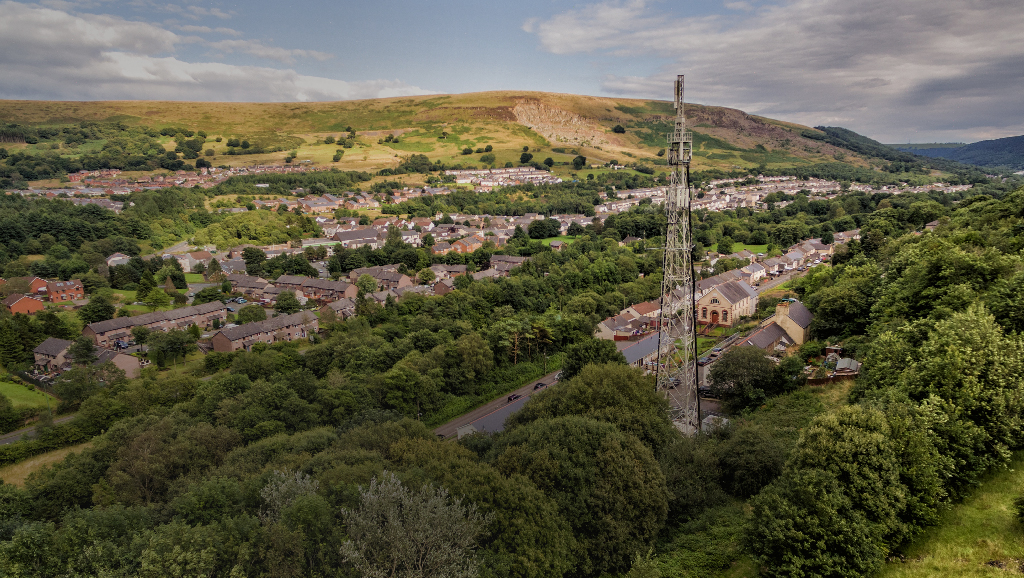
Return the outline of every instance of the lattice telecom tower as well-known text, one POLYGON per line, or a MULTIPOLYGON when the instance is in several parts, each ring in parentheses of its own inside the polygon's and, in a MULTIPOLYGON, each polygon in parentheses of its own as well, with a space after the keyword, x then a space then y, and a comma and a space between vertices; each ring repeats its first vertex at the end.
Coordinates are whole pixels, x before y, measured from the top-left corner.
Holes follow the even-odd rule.
POLYGON ((673 169, 665 206, 667 225, 663 267, 664 275, 662 289, 659 342, 659 363, 657 371, 657 390, 667 395, 672 409, 672 418, 677 427, 687 434, 698 433, 700 426, 700 412, 697 386, 696 329, 691 224, 691 193, 689 181, 689 168, 692 155, 692 134, 686 130, 683 101, 684 75, 678 75, 675 85, 675 103, 676 115, 674 132, 668 135, 668 165, 673 169))

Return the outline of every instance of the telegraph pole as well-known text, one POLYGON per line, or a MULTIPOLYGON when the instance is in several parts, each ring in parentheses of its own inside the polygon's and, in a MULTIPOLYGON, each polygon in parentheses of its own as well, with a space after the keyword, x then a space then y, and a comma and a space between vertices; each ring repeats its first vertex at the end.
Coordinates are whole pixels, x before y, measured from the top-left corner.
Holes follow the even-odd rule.
POLYGON ((700 414, 697 381, 695 290, 692 256, 691 208, 692 194, 689 182, 689 172, 692 155, 692 133, 686 130, 684 111, 684 75, 679 75, 675 83, 675 106, 676 114, 674 131, 669 136, 668 163, 672 171, 665 207, 667 218, 663 266, 663 277, 659 331, 659 362, 656 381, 656 390, 667 396, 671 408, 673 423, 684 433, 691 435, 700 431, 700 414))

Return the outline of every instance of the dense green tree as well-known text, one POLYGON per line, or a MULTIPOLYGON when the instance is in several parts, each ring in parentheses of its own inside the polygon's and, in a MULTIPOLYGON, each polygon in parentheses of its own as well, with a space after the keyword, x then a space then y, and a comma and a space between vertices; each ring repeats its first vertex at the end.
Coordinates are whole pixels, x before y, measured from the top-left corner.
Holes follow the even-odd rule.
POLYGON ((495 466, 506 475, 522 474, 556 502, 562 515, 570 524, 581 547, 576 572, 580 576, 596 576, 606 572, 622 572, 628 569, 633 555, 650 547, 665 521, 668 505, 668 494, 663 473, 649 448, 632 435, 621 432, 614 425, 583 417, 574 416, 537 420, 507 432, 494 444, 495 466))
POLYGON ((237 316, 237 323, 242 324, 266 320, 267 318, 265 310, 261 306, 254 304, 250 305, 247 305, 239 310, 237 316))
POLYGON ((463 505, 461 498, 451 498, 445 489, 426 486, 418 490, 409 489, 391 473, 385 472, 380 479, 375 477, 367 488, 360 490, 359 508, 342 510, 350 540, 342 543, 342 551, 347 561, 363 576, 408 576, 466 578, 476 576, 478 563, 471 550, 487 525, 487 518, 478 513, 474 505, 463 505))
POLYGON ((75 365, 84 366, 92 365, 98 358, 95 343, 93 339, 84 335, 77 338, 70 347, 68 352, 74 361, 75 365))
POLYGON ((284 291, 280 293, 274 306, 275 312, 282 314, 290 314, 295 313, 301 310, 301 305, 294 293, 290 291, 284 291))
POLYGON ((574 170, 581 170, 585 166, 587 161, 586 157, 579 155, 573 158, 572 163, 574 170))
POLYGON ((577 340, 566 348, 566 355, 562 372, 562 380, 568 380, 581 373, 586 365, 596 365, 608 363, 620 363, 625 364, 625 358, 612 341, 597 339, 588 336, 577 340))
POLYGON ((784 391, 786 384, 778 372, 774 363, 767 358, 763 350, 753 346, 733 347, 717 362, 713 365, 708 377, 708 382, 713 396, 721 399, 729 412, 762 405, 768 398, 784 391))
POLYGON ((864 513, 854 507, 841 484, 831 472, 814 469, 789 470, 751 501, 752 512, 747 531, 748 546, 758 564, 761 574, 772 577, 814 576, 859 578, 873 574, 881 565, 885 551, 881 544, 881 528, 865 519, 864 513))
POLYGON ((622 431, 636 436, 657 454, 678 436, 668 417, 668 408, 664 398, 654 391, 653 383, 638 370, 629 366, 614 364, 594 364, 583 367, 579 374, 558 386, 535 395, 528 404, 508 418, 506 427, 510 429, 541 419, 575 415, 587 417, 614 424, 622 431))
POLYGON ((99 295, 95 295, 90 298, 90 302, 81 307, 77 312, 79 317, 83 323, 89 324, 114 318, 116 310, 113 304, 105 296, 99 295))

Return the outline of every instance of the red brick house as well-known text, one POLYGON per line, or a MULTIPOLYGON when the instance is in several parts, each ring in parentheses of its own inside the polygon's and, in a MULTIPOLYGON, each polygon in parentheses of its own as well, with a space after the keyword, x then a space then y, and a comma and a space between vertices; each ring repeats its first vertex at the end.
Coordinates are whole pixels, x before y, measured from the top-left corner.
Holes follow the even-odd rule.
POLYGON ((12 314, 21 313, 30 315, 43 309, 44 305, 42 301, 33 297, 15 293, 6 298, 3 303, 12 314))
POLYGON ((73 279, 68 281, 47 282, 46 287, 47 296, 50 302, 64 302, 74 300, 79 300, 84 298, 84 289, 80 280, 73 279))

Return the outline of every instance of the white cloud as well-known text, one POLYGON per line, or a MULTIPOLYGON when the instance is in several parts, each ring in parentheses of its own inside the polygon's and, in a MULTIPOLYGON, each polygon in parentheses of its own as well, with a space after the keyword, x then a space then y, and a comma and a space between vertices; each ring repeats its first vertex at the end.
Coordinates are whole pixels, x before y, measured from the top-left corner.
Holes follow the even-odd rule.
MULTIPOLYGON (((185 62, 175 55, 176 46, 196 41, 150 24, 125 20, 112 16, 74 15, 61 11, 6 1, 0 3, 0 74, 0 99, 109 100, 130 99, 220 101, 298 101, 337 100, 427 94, 431 92, 395 80, 347 81, 304 75, 293 70, 210 62, 185 62)), ((282 49, 247 40, 225 40, 208 44, 219 50, 243 52, 264 58, 286 61, 302 58, 326 59, 332 55, 314 51, 282 49)))
POLYGON ((966 2, 959 0, 784 0, 751 13, 725 16, 679 17, 655 10, 646 0, 613 0, 566 11, 531 27, 543 47, 554 54, 595 53, 611 59, 667 58, 673 62, 649 77, 605 76, 600 86, 608 93, 668 99, 672 78, 681 71, 687 75, 689 93, 702 101, 809 124, 836 122, 883 140, 977 138, 1024 133, 1024 102, 1018 90, 1024 83, 1024 43, 1020 43, 1020 30, 1024 30, 1024 15, 1017 0, 966 2))
POLYGON ((311 58, 322 61, 332 58, 332 54, 316 51, 297 49, 287 49, 265 45, 258 41, 242 40, 224 40, 210 43, 212 48, 226 52, 241 52, 264 58, 275 60, 288 64, 294 63, 297 58, 311 58))
POLYGON ((179 31, 200 34, 220 34, 230 36, 242 36, 241 32, 230 28, 222 27, 211 28, 207 26, 191 25, 181 25, 176 27, 179 31))

